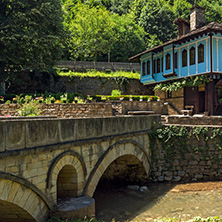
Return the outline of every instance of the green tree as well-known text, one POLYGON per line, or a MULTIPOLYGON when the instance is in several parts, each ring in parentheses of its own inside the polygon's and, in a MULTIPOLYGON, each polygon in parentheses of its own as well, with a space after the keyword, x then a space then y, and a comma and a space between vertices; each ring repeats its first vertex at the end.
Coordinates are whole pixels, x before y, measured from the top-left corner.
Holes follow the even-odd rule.
POLYGON ((201 0, 198 4, 206 8, 206 23, 215 22, 222 23, 222 0, 215 0, 209 1, 205 0, 201 0))
POLYGON ((130 57, 146 49, 146 43, 145 39, 146 33, 144 30, 144 28, 139 26, 135 21, 135 17, 133 13, 129 14, 128 14, 120 16, 117 14, 113 14, 112 18, 115 24, 114 28, 116 40, 111 51, 111 61, 115 61, 119 62, 122 61, 127 62, 129 57, 130 57))
POLYGON ((185 0, 174 0, 174 4, 172 6, 172 8, 171 8, 175 18, 181 17, 188 20, 189 22, 190 8, 193 6, 190 3, 185 0))
POLYGON ((0 11, 0 80, 9 81, 22 69, 41 70, 47 70, 55 64, 60 55, 62 44, 61 40, 64 35, 63 26, 62 24, 63 20, 61 6, 59 0, 1 0, 0 11))
POLYGON ((140 15, 139 21, 139 25, 143 26, 145 30, 148 34, 148 38, 151 35, 156 35, 161 42, 165 42, 175 37, 176 37, 176 27, 173 23, 174 18, 175 20, 175 16, 173 13, 169 4, 162 0, 148 0, 147 3, 143 8, 140 15))
POLYGON ((72 58, 82 60, 93 60, 97 61, 98 56, 110 52, 114 41, 114 33, 113 28, 114 24, 112 20, 109 12, 104 8, 95 7, 91 7, 88 5, 78 3, 78 4, 67 12, 66 13, 72 14, 72 19, 65 19, 65 25, 67 29, 68 29, 70 33, 70 37, 68 41, 69 50, 70 50, 72 58))

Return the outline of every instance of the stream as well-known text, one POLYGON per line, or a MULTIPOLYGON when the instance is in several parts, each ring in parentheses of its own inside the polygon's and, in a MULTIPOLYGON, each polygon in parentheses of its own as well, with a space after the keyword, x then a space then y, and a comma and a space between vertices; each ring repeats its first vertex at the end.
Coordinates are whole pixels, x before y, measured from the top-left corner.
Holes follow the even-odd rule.
POLYGON ((96 219, 102 220, 106 222, 112 221, 113 218, 116 221, 135 221, 139 222, 152 221, 155 219, 166 217, 175 217, 179 219, 188 220, 198 216, 205 218, 211 216, 222 216, 222 182, 205 182, 203 183, 171 184, 163 183, 151 183, 147 185, 148 189, 146 192, 141 192, 137 190, 129 189, 125 186, 120 187, 120 186, 99 185, 94 195, 96 202, 96 219))

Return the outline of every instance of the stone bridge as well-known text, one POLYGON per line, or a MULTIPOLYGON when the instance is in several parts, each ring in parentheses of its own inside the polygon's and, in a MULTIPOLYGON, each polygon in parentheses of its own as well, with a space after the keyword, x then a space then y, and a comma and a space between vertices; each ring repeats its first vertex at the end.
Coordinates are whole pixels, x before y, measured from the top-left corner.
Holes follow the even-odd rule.
MULTIPOLYGON (((134 116, 99 118, 69 119, 58 119, 54 118, 44 119, 20 119, 0 120, 0 221, 23 221, 28 222, 39 221, 45 221, 50 210, 55 210, 57 207, 57 202, 59 198, 88 196, 92 197, 99 181, 107 173, 108 177, 112 174, 122 174, 121 169, 125 169, 125 175, 128 172, 127 178, 136 177, 133 179, 140 179, 140 170, 131 174, 130 167, 137 165, 139 169, 143 168, 144 172, 148 177, 150 166, 150 159, 149 140, 147 132, 153 127, 158 127, 160 124, 160 116, 155 115, 151 116, 134 116), (111 166, 114 162, 115 167, 119 168, 118 172, 113 171, 111 166)), ((111 175, 114 177, 119 175, 111 175)))

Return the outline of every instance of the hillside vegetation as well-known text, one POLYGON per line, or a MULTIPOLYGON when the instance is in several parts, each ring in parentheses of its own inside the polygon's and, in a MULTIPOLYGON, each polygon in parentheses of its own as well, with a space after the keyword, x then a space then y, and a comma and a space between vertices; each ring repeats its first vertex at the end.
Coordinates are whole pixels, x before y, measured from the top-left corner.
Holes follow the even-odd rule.
POLYGON ((222 0, 132 0, 51 0, 33 1, 25 0, 21 1, 13 0, 8 1, 2 1, 0 9, 0 22, 1 26, 0 41, 0 83, 5 80, 8 89, 12 81, 16 81, 17 74, 23 70, 51 72, 53 68, 58 60, 62 59, 67 60, 96 61, 127 62, 130 57, 145 50, 167 41, 177 36, 177 28, 173 21, 178 17, 182 17, 189 20, 190 9, 192 5, 197 4, 206 8, 206 24, 213 21, 222 23, 222 0))
POLYGON ((177 36, 177 27, 172 22, 178 17, 182 17, 189 20, 190 8, 195 4, 206 7, 206 23, 213 22, 222 22, 222 0, 194 0, 117 0, 61 0, 62 7, 64 14, 64 27, 67 33, 63 54, 64 58, 85 61, 107 61, 109 52, 111 61, 122 62, 128 61, 128 58, 142 51, 167 41, 177 36))
POLYGON ((94 70, 88 71, 83 73, 81 72, 68 71, 68 72, 57 70, 58 75, 62 76, 79 77, 83 78, 86 77, 90 77, 113 78, 125 77, 129 79, 140 79, 140 75, 139 73, 129 72, 120 71, 112 72, 102 72, 94 70))

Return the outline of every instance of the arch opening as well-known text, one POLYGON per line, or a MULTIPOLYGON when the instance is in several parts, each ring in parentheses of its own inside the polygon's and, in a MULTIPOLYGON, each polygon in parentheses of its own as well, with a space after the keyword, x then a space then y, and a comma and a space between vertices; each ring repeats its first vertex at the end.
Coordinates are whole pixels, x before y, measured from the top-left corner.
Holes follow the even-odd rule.
POLYGON ((132 155, 123 155, 114 160, 107 168, 100 179, 99 184, 110 184, 119 186, 123 186, 131 184, 137 184, 141 185, 147 182, 147 175, 145 170, 144 167, 141 162, 136 156, 132 155))
POLYGON ((17 205, 14 204, 6 201, 0 200, 0 216, 1 214, 0 221, 3 222, 36 222, 36 220, 26 211, 17 205))
POLYGON ((78 195, 78 183, 77 172, 75 168, 71 165, 65 165, 60 171, 57 178, 57 200, 62 200, 68 198, 77 197, 78 195))
POLYGON ((142 163, 136 156, 129 154, 118 157, 111 163, 104 172, 100 179, 98 183, 95 191, 93 197, 96 203, 96 218, 102 220, 111 221, 113 217, 116 221, 123 221, 128 220, 131 215, 135 212, 135 209, 140 209, 144 205, 141 201, 142 194, 139 190, 129 189, 129 187, 141 187, 147 185, 148 179, 146 171, 142 163))

